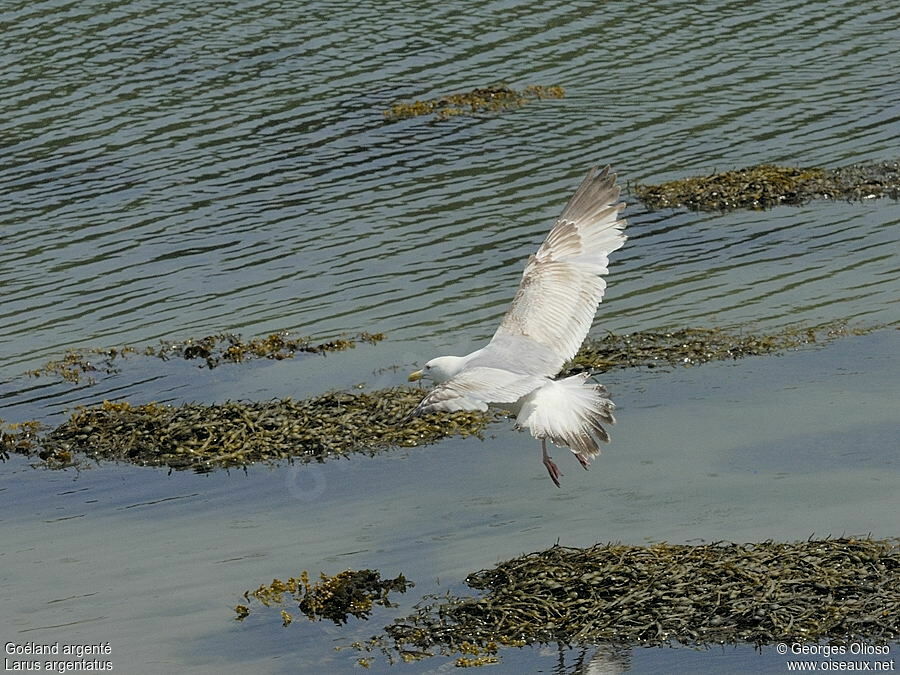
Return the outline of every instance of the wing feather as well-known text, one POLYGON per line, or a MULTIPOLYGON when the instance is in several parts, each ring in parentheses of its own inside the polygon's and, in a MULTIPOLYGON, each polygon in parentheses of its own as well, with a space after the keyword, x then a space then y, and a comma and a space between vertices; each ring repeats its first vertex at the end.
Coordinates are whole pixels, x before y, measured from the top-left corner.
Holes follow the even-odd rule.
POLYGON ((500 368, 475 367, 465 369, 449 380, 433 388, 423 399, 411 414, 418 415, 434 411, 487 410, 489 403, 514 403, 546 382, 546 378, 532 375, 511 372, 500 368))
POLYGON ((616 183, 616 177, 607 167, 600 172, 592 168, 568 203, 536 254, 529 258, 517 292, 492 341, 507 341, 513 336, 526 338, 551 351, 553 358, 543 359, 526 371, 538 375, 554 375, 576 354, 589 330, 606 285, 601 275, 608 273, 608 255, 622 246, 627 238, 623 232, 627 221, 618 217, 625 204, 619 201, 620 189, 616 183))

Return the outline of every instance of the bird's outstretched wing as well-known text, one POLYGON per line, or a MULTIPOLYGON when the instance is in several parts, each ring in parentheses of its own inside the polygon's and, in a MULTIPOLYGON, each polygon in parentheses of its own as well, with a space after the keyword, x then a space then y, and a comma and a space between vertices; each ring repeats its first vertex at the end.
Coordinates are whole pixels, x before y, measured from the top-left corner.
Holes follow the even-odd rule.
POLYGON ((413 416, 435 411, 488 410, 488 403, 514 403, 546 382, 546 378, 532 375, 511 372, 500 368, 475 367, 467 368, 446 382, 438 385, 428 393, 411 414, 413 416))
MULTIPOLYGON (((490 344, 483 351, 484 361, 508 364, 509 344, 532 345, 528 351, 541 356, 524 363, 517 363, 515 369, 529 374, 553 376, 576 354, 589 330, 606 286, 601 274, 607 274, 608 254, 624 245, 626 238, 623 232, 627 222, 618 215, 626 204, 618 201, 620 190, 616 183, 616 175, 607 167, 599 172, 593 167, 566 206, 537 253, 529 258, 517 292, 490 344)), ((482 365, 481 357, 472 365, 482 365)))

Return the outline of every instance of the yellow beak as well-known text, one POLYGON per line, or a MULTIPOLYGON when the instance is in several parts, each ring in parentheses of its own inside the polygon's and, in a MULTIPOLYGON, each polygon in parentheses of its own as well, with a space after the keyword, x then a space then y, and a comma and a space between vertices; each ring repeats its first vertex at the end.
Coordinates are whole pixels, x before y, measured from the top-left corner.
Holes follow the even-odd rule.
POLYGON ((408 376, 408 380, 409 382, 413 382, 417 381, 421 379, 423 375, 423 370, 419 370, 412 373, 408 376))

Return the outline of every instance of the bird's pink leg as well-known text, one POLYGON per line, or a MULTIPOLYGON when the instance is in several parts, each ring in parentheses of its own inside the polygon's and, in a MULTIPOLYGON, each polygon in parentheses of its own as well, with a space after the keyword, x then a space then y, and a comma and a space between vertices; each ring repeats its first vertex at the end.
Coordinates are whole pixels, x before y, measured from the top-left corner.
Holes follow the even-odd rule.
POLYGON ((549 455, 546 446, 546 440, 542 438, 542 449, 543 463, 555 485, 561 487, 559 479, 563 474, 560 471, 549 455))

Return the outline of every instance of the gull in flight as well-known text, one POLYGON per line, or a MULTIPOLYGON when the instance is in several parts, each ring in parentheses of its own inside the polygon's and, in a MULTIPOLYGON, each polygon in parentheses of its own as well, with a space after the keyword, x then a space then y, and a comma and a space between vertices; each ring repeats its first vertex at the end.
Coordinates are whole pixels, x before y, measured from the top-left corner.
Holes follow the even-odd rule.
POLYGON ((569 447, 585 470, 600 451, 599 442, 610 442, 603 423, 614 424, 613 404, 605 387, 588 382, 589 372, 554 380, 565 363, 575 356, 590 328, 607 283, 601 277, 608 272, 608 255, 624 245, 626 221, 618 217, 626 204, 619 201, 620 189, 608 166, 599 172, 593 167, 569 201, 536 254, 529 256, 516 296, 488 345, 465 356, 440 356, 409 376, 410 382, 425 378, 437 384, 411 413, 411 417, 436 411, 487 410, 490 405, 508 410, 516 416, 518 428, 527 428, 535 438, 541 440, 543 465, 558 488, 561 473, 547 451, 547 439, 558 446, 569 447))

